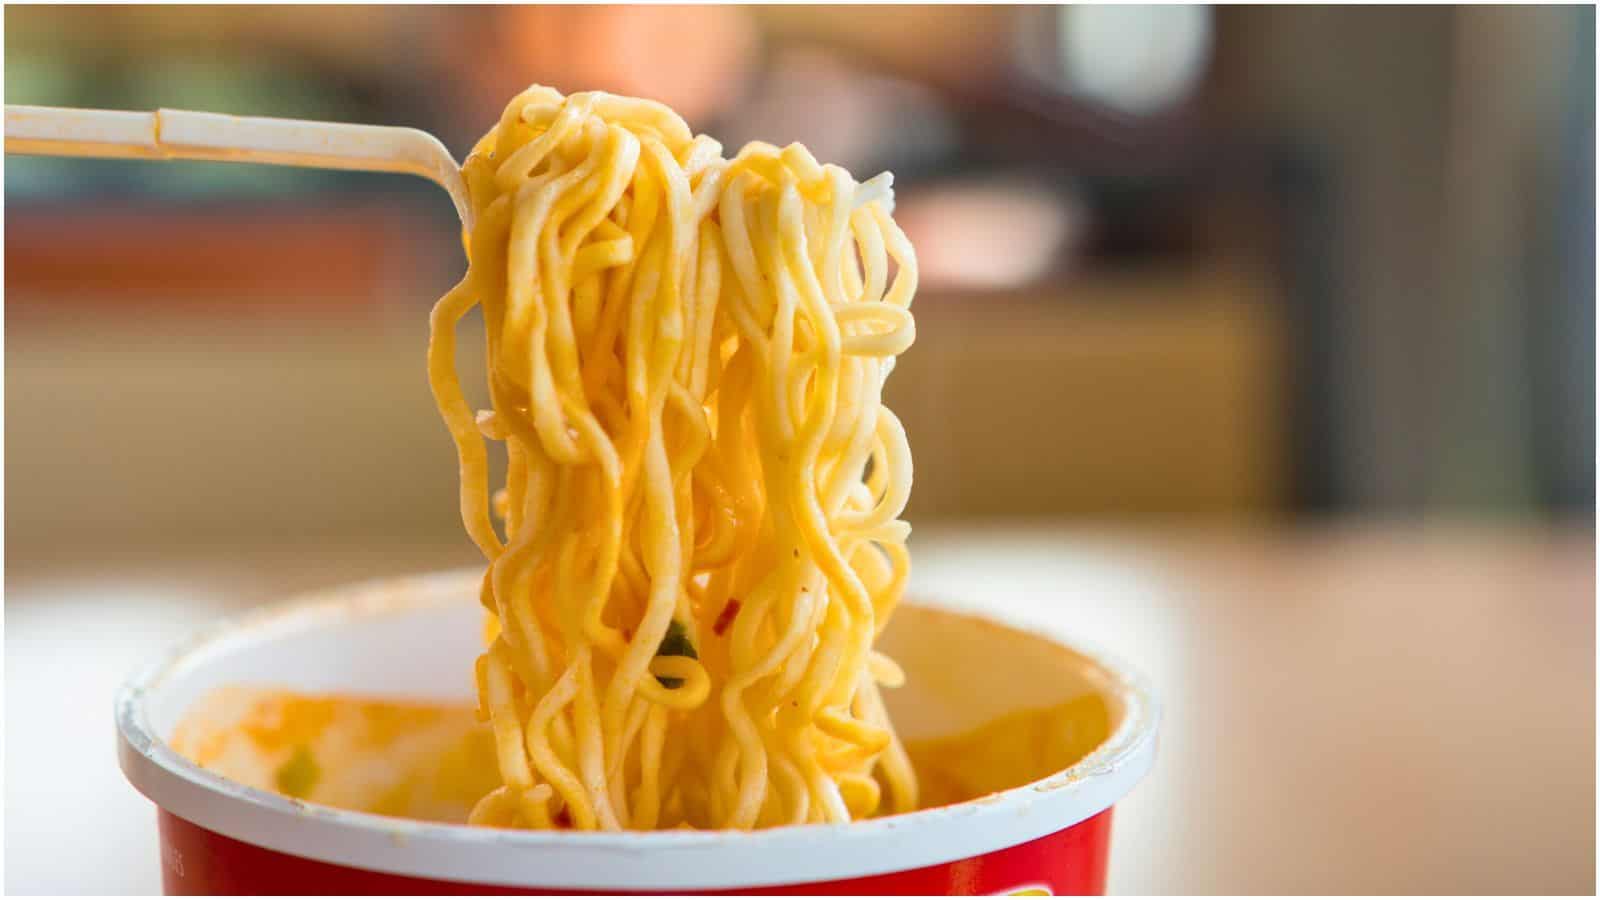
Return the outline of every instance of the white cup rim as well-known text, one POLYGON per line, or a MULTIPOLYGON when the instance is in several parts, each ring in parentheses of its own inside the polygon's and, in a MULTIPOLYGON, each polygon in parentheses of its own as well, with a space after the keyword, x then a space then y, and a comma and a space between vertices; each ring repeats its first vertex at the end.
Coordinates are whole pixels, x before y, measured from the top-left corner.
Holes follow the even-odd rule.
MULTIPOLYGON (((1136 785, 1154 764, 1160 708, 1146 680, 1118 660, 1040 622, 1026 622, 1027 629, 1094 662, 1125 709, 1121 722, 1101 745, 1071 767, 1037 781, 968 802, 849 824, 789 826, 751 831, 559 832, 507 830, 414 821, 310 804, 227 780, 178 754, 150 725, 146 700, 169 679, 228 649, 341 618, 458 601, 464 589, 475 591, 482 571, 459 570, 351 585, 258 609, 203 628, 136 672, 119 688, 115 705, 120 765, 131 784, 165 811, 201 827, 256 846, 347 867, 450 882, 563 889, 708 890, 806 884, 904 871, 985 854, 1061 831, 1110 808, 1136 785)), ((1003 617, 951 610, 945 603, 921 601, 917 605, 1015 627, 1003 617)))

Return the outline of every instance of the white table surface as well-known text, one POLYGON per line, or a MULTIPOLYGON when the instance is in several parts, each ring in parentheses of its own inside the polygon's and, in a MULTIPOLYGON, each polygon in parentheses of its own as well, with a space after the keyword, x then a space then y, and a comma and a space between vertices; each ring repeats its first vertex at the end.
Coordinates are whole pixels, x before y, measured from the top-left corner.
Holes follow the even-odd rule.
MULTIPOLYGON (((1156 771, 1117 809, 1110 888, 1116 892, 1581 892, 1594 891, 1594 563, 1592 531, 1367 526, 1270 533, 1096 533, 1048 526, 921 529, 914 538, 915 589, 1058 614, 1083 636, 1141 666, 1163 695, 1167 715, 1156 771)), ((219 549, 207 558, 139 554, 32 554, 8 559, 6 611, 6 889, 26 893, 145 893, 159 890, 153 809, 123 782, 114 762, 111 698, 116 683, 141 660, 210 618, 295 591, 474 562, 464 545, 321 546, 219 549)))

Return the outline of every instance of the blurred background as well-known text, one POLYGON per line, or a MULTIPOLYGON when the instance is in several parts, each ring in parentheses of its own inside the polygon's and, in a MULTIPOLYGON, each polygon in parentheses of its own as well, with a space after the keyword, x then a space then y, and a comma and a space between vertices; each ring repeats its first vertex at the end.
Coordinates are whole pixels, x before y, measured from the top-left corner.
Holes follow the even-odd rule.
MULTIPOLYGON (((1002 603, 1049 603, 1147 669, 1170 697, 1164 763, 1120 817, 1114 891, 1594 891, 1594 12, 1592 8, 1058 7, 9 7, 5 10, 5 102, 129 109, 173 108, 419 126, 462 153, 528 82, 662 99, 723 144, 800 141, 861 177, 894 170, 901 221, 920 255, 919 337, 886 391, 915 447, 914 541, 921 590, 983 592, 1002 603)), ((137 891, 155 884, 153 839, 133 838, 126 867, 62 867, 51 842, 81 824, 25 766, 62 767, 65 728, 86 728, 84 764, 125 813, 89 816, 134 835, 149 832, 149 812, 110 768, 108 695, 125 668, 201 620, 296 588, 473 561, 456 516, 453 455, 422 376, 427 308, 464 270, 449 200, 421 179, 262 167, 8 157, 5 161, 7 814, 8 889, 137 891), (61 653, 69 640, 96 646, 92 664, 61 653)))

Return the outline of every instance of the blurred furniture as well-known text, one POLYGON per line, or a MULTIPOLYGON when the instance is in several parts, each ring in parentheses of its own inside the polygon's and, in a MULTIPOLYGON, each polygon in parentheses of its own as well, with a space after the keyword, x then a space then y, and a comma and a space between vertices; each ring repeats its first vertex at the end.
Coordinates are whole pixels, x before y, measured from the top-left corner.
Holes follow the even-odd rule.
MULTIPOLYGON (((388 291, 409 290, 428 275, 450 233, 409 209, 403 198, 387 206, 376 199, 364 204, 323 205, 291 202, 228 203, 186 208, 136 202, 23 206, 14 210, 5 243, 8 324, 75 321, 86 327, 73 313, 99 312, 94 327, 138 326, 141 315, 174 321, 180 314, 198 317, 190 322, 225 329, 254 313, 285 321, 298 318, 316 322, 339 316, 364 317, 383 306, 388 291)), ((189 164, 143 163, 141 167, 168 169, 189 164)), ((441 210, 446 202, 438 191, 441 210)))
MULTIPOLYGON (((1011 184, 990 198, 990 213, 1043 241, 1032 249, 970 215, 937 216, 969 225, 927 242, 928 280, 916 303, 920 337, 887 390, 911 435, 919 472, 911 513, 923 521, 979 515, 1260 516, 1286 512, 1295 501, 1289 363, 1278 269, 1238 223, 1273 219, 1255 194, 1220 188, 1198 97, 1146 115, 1100 109, 1060 79, 1060 11, 969 7, 734 10, 702 13, 559 9, 247 10, 238 14, 133 8, 97 16, 46 8, 21 12, 8 42, 14 101, 149 108, 159 105, 423 125, 462 148, 526 78, 648 92, 682 105, 697 127, 753 137, 808 140, 854 167, 893 166, 909 219, 918 192, 1011 184), (1000 259, 1028 255, 982 289, 937 283, 938 265, 1000 259), (518 47, 570 35, 596 52, 513 65, 518 47), (703 34, 641 55, 630 50, 660 19, 703 34), (639 74, 664 69, 658 53, 706 57, 667 82, 639 74), (492 35, 500 53, 459 58, 465 35, 492 35), (404 59, 368 52, 372 43, 414 48, 404 59), (1017 193, 1041 201, 1033 222, 1017 193)), ((460 257, 444 196, 414 179, 206 165, 27 160, 8 171, 7 308, 12 495, 6 518, 18 547, 45 546, 70 538, 118 541, 253 540, 310 523, 332 535, 446 535, 454 526, 451 452, 421 379, 426 307, 459 271, 460 257)), ((1149 53, 1145 29, 1111 29, 1149 53)))
POLYGON ((908 430, 916 465, 911 518, 1070 514, 1118 517, 1173 515, 1260 517, 1283 511, 1287 490, 1283 339, 1272 313, 1274 293, 1265 273, 1246 264, 1203 264, 1088 271, 1032 288, 997 292, 927 293, 916 300, 918 343, 899 360, 885 396, 908 430))
POLYGON ((454 454, 429 393, 423 367, 427 336, 425 307, 416 304, 391 323, 377 315, 328 314, 313 328, 302 318, 275 319, 264 309, 225 322, 203 319, 185 322, 155 312, 133 322, 85 331, 51 322, 7 329, 7 549, 12 560, 60 546, 114 544, 166 547, 206 543, 241 546, 297 534, 395 539, 421 534, 441 538, 458 530, 454 454))
MULTIPOLYGON (((7 402, 8 548, 14 558, 70 540, 160 547, 196 541, 248 543, 306 531, 355 539, 452 536, 458 528, 454 455, 423 376, 428 306, 454 274, 417 263, 419 235, 397 224, 333 216, 304 230, 260 224, 206 236, 198 223, 163 222, 115 231, 118 246, 82 261, 42 247, 8 269, 7 402)), ((1002 515, 1263 517, 1282 510, 1286 461, 1282 445, 1281 348, 1259 274, 1249 269, 1187 268, 1086 275, 1029 292, 930 295, 917 299, 919 341, 890 378, 887 396, 911 435, 916 469, 911 521, 1002 515)), ((481 372, 481 341, 463 327, 461 372, 481 372)), ((51 233, 49 218, 7 234, 8 249, 51 233)))
MULTIPOLYGON (((641 91, 680 105, 696 127, 726 138, 801 139, 855 170, 894 169, 904 198, 938 180, 1028 174, 1083 199, 1093 261, 1160 267, 1224 264, 1243 247, 1275 274, 1267 331, 1281 331, 1272 442, 1283 457, 1250 496, 1271 495, 1260 504, 1306 514, 1376 508, 1414 515, 1433 508, 1584 515, 1593 505, 1593 16, 1593 8, 1311 7, 992 7, 908 5, 702 9, 448 7, 340 8, 25 7, 7 13, 7 101, 137 108, 168 106, 425 126, 462 149, 526 81, 641 91), (1256 208, 1239 218, 1213 214, 1234 203, 1256 208), (553 43, 583 52, 528 53, 553 43)), ((162 197, 195 200, 296 195, 337 203, 361 194, 353 181, 298 182, 263 168, 97 169, 78 162, 12 160, 7 169, 7 202, 162 197)), ((1181 499, 1176 508, 1240 507, 1238 500, 1219 500, 1181 499)))

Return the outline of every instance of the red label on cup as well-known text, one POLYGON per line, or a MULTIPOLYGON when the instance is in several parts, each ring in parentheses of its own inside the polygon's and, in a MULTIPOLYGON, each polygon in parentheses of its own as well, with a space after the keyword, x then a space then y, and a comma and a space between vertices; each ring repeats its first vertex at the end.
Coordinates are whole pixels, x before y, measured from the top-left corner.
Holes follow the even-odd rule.
MULTIPOLYGON (((165 892, 171 894, 570 894, 583 891, 483 885, 425 879, 368 870, 289 855, 229 838, 162 811, 160 821, 165 892)), ((674 893, 946 895, 1086 895, 1104 893, 1112 811, 1108 809, 1076 825, 1023 844, 956 861, 916 869, 842 880, 716 891, 670 891, 674 893)), ((529 873, 529 883, 537 883, 537 873, 529 873)))

